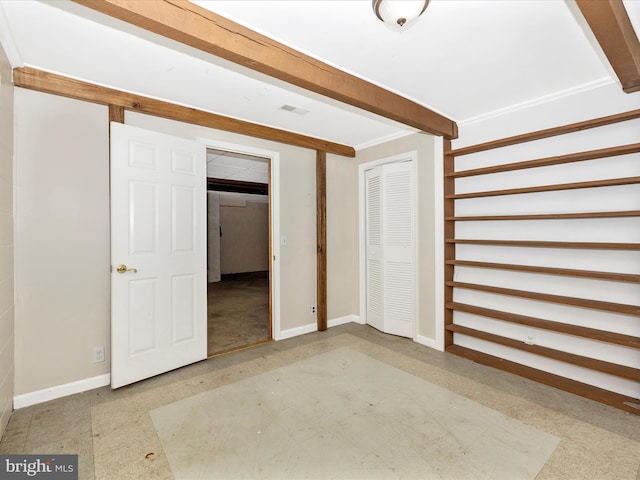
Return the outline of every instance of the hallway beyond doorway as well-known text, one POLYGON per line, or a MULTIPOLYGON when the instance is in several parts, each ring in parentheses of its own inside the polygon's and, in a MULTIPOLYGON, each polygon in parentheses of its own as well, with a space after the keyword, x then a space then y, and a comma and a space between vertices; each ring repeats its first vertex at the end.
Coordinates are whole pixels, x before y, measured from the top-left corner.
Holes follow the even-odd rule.
POLYGON ((262 343, 271 339, 270 332, 269 305, 269 271, 232 274, 223 274, 221 282, 208 283, 208 356, 215 355, 262 343))

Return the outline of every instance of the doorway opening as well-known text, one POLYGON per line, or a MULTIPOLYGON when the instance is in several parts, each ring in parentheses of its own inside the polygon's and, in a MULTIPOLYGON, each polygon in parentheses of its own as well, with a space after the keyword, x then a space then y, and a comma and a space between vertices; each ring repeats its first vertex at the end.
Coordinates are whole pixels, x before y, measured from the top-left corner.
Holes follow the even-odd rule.
POLYGON ((207 322, 208 342, 208 356, 214 356, 270 341, 272 337, 271 304, 271 266, 270 241, 271 234, 270 193, 270 158, 221 149, 209 148, 207 154, 208 253, 207 257, 208 297, 208 318, 207 322))

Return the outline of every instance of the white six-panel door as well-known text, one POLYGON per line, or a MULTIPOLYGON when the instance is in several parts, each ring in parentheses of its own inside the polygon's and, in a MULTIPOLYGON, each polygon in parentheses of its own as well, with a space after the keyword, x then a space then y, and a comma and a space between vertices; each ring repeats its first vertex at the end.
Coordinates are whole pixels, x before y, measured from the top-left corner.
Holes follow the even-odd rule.
POLYGON ((385 164, 365 171, 365 179, 366 283, 367 323, 383 332, 413 338, 415 318, 415 276, 415 237, 413 169, 412 163, 407 161, 385 164))
POLYGON ((117 123, 111 123, 111 239, 112 277, 111 334, 111 386, 115 388, 207 358, 206 200, 206 153, 204 144, 117 123))

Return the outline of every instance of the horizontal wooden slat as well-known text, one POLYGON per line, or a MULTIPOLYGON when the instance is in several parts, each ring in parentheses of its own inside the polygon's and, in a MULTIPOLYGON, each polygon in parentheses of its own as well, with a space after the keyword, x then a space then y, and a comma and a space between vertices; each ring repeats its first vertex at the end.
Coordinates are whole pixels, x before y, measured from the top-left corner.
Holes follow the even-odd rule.
POLYGON ((571 249, 617 250, 640 250, 640 243, 619 243, 597 242, 571 242, 549 241, 508 240, 480 239, 455 239, 447 238, 444 242, 454 244, 490 245, 501 246, 524 247, 548 248, 571 249))
POLYGON ((446 327, 449 331, 470 336, 495 343, 512 348, 539 355, 593 370, 634 381, 640 381, 640 370, 630 367, 557 350, 539 345, 530 345, 514 339, 459 325, 453 324, 446 327))
POLYGON ((506 264, 474 261, 454 260, 449 260, 446 264, 458 266, 517 271, 543 274, 568 276, 604 280, 635 283, 640 283, 640 275, 636 274, 625 274, 621 273, 581 270, 524 265, 506 264))
POLYGON ((89 102, 123 108, 132 111, 236 133, 315 150, 320 150, 339 155, 355 157, 355 148, 332 142, 220 115, 155 99, 101 86, 28 67, 20 67, 13 70, 13 80, 15 86, 89 102))
POLYGON ((464 312, 489 318, 532 327, 566 334, 624 346, 626 347, 640 349, 640 337, 633 336, 575 325, 506 312, 457 302, 450 302, 446 304, 446 308, 450 310, 464 312))
POLYGON ((627 315, 640 316, 640 306, 624 304, 581 298, 556 295, 512 289, 483 285, 452 281, 454 282, 446 282, 447 286, 486 292, 491 293, 535 300, 540 301, 567 305, 605 311, 627 315))
POLYGON ((546 220, 569 219, 582 219, 605 218, 635 217, 640 215, 640 210, 634 210, 632 211, 600 212, 568 213, 550 214, 505 215, 490 215, 474 216, 452 217, 444 217, 448 221, 493 221, 516 220, 546 220))
POLYGON ((542 130, 537 131, 496 140, 449 151, 445 151, 445 155, 460 156, 522 143, 551 137, 575 132, 639 118, 640 118, 640 109, 603 117, 595 119, 542 130))
POLYGON ((518 162, 465 170, 445 174, 445 177, 459 178, 464 177, 482 175, 533 168, 556 165, 617 156, 640 152, 640 143, 625 145, 563 155, 518 162))
POLYGON ((479 363, 511 373, 565 391, 636 414, 640 414, 640 399, 633 398, 560 376, 490 355, 457 345, 447 346, 446 351, 479 363))
MULTIPOLYGON (((542 371, 457 345, 448 345, 447 351, 565 390, 629 411, 640 414, 640 400, 542 371)), ((572 335, 640 350, 640 338, 632 336, 459 303, 450 299, 446 301, 445 312, 462 312, 566 335, 572 335)), ((640 370, 537 345, 528 345, 518 340, 478 330, 469 316, 468 327, 445 323, 445 332, 470 335, 487 341, 551 358, 640 382, 640 370)), ((476 168, 469 164, 464 166, 467 170, 444 172, 445 182, 460 178, 566 164, 632 154, 640 152, 640 143, 592 150, 476 168)), ((640 109, 601 118, 514 136, 457 149, 445 149, 445 157, 457 157, 639 118, 640 109)), ((445 283, 447 289, 464 288, 496 294, 599 310, 615 313, 640 316, 640 306, 614 303, 459 282, 449 278, 445 283)), ((455 256, 446 256, 445 265, 449 269, 463 267, 490 269, 633 283, 640 284, 640 275, 524 265, 516 265, 468 260, 457 260, 455 256)), ((445 190, 445 201, 516 195, 521 194, 631 185, 640 183, 640 177, 630 177, 467 192, 456 192, 454 186, 445 190)), ((457 239, 448 233, 445 237, 445 245, 477 245, 510 247, 640 251, 640 243, 573 242, 491 239, 457 239)), ((596 218, 627 218, 640 216, 640 211, 596 212, 545 214, 539 210, 513 215, 455 215, 453 211, 445 215, 445 224, 454 229, 457 221, 538 220, 596 218)))
POLYGON ((269 187, 268 183, 253 182, 229 179, 215 178, 208 177, 207 180, 207 190, 211 191, 243 193, 261 195, 268 195, 269 187))
POLYGON ((627 185, 640 183, 640 177, 628 177, 622 178, 602 180, 561 184, 527 187, 510 189, 487 191, 446 195, 445 198, 450 199, 465 199, 509 195, 555 191, 559 191, 579 189, 605 187, 627 185))

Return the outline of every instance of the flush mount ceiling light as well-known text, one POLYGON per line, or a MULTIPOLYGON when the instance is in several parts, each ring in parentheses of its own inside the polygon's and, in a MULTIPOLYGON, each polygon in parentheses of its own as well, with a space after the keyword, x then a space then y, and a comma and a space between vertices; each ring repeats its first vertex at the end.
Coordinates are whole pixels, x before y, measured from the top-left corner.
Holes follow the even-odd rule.
POLYGON ((425 10, 430 0, 372 0, 373 9, 377 17, 386 24, 398 29, 405 28, 418 18, 425 10))

